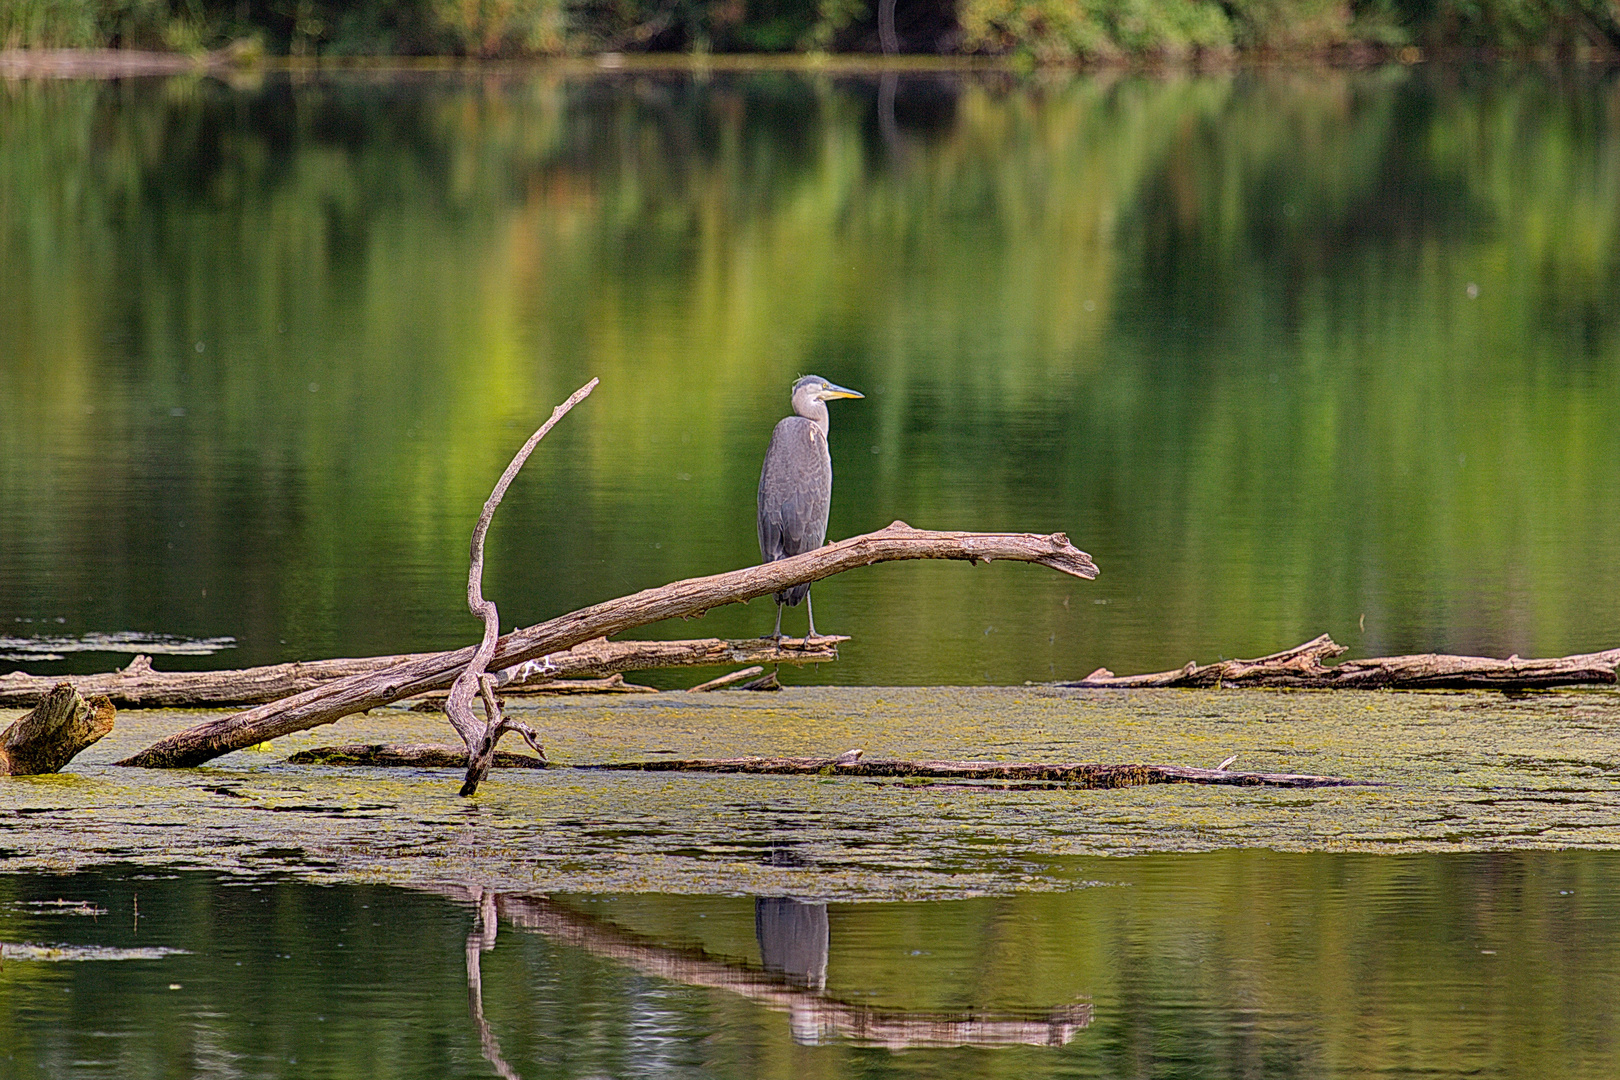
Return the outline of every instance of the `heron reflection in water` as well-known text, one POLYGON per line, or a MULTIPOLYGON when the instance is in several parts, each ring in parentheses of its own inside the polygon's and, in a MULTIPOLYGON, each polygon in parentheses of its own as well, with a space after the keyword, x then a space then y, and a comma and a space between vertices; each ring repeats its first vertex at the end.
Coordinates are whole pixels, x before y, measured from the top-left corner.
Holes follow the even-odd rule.
MULTIPOLYGON (((791 400, 794 413, 776 424, 764 461, 758 492, 758 535, 763 561, 767 563, 820 548, 825 541, 832 485, 832 470, 828 443, 829 417, 826 400, 864 397, 859 393, 836 385, 819 376, 805 376, 794 383, 791 400)), ((771 639, 781 641, 782 605, 796 606, 802 599, 806 603, 808 622, 807 642, 818 639, 809 598, 810 583, 803 583, 774 594, 777 605, 777 620, 771 639)))

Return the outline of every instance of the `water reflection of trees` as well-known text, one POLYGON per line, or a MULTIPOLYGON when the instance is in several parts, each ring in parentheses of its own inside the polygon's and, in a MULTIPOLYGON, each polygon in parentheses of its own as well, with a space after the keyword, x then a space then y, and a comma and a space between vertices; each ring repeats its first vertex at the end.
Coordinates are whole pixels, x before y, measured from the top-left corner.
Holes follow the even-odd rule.
MULTIPOLYGON (((194 80, 102 85, 7 83, 0 106, 0 419, 7 580, 49 592, 24 607, 75 612, 85 596, 102 597, 89 622, 136 615, 170 629, 207 620, 210 567, 253 580, 235 593, 253 642, 276 642, 288 625, 321 626, 331 653, 448 645, 380 639, 381 626, 459 624, 454 594, 391 618, 417 567, 452 569, 463 559, 467 518, 524 421, 590 374, 603 375, 616 404, 579 417, 571 451, 531 466, 544 497, 512 510, 512 609, 553 610, 755 557, 734 510, 750 504, 762 437, 792 375, 834 359, 885 391, 849 417, 833 534, 891 521, 996 528, 1059 524, 1114 555, 1109 576, 1143 582, 1144 607, 1175 618, 1143 635, 1144 669, 1218 653, 1254 654, 1368 617, 1375 651, 1577 651, 1620 581, 1606 536, 1620 535, 1620 407, 1611 391, 1620 363, 1620 102, 1613 75, 1401 71, 1208 78, 848 82, 809 77, 270 81, 236 91, 194 80), (570 574, 522 570, 535 542, 570 574), (1457 641, 1424 637, 1447 625, 1478 627, 1457 641), (152 505, 185 536, 150 527, 152 505)), ((867 604, 858 630, 885 641, 994 612, 992 586, 920 588, 899 572, 906 601, 867 604)), ((1063 617, 984 647, 1026 677, 1023 661, 1119 634, 1101 611, 1063 617)), ((751 613, 717 613, 716 633, 742 632, 751 613)))

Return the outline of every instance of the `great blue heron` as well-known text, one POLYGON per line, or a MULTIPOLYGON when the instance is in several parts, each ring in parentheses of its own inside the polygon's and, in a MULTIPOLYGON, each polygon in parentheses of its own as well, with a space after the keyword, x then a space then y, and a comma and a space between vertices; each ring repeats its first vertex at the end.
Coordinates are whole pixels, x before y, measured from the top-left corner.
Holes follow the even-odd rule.
MULTIPOLYGON (((764 461, 758 492, 758 536, 763 559, 766 563, 820 548, 825 540, 832 484, 832 471, 828 443, 829 418, 825 400, 864 397, 859 393, 836 385, 819 376, 805 376, 794 383, 791 400, 794 414, 776 424, 764 461)), ((809 582, 776 593, 777 617, 772 639, 781 640, 782 606, 806 602, 809 628, 807 640, 817 638, 809 596, 809 582)))

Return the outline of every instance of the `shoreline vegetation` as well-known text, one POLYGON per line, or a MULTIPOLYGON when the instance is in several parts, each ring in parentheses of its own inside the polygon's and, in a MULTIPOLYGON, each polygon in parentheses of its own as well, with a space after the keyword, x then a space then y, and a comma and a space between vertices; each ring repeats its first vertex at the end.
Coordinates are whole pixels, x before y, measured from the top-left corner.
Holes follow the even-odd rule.
POLYGON ((1207 64, 1310 61, 1352 65, 1429 60, 1613 61, 1620 58, 1620 4, 1610 0, 934 0, 625 0, 615 4, 567 4, 557 0, 12 0, 0 8, 0 74, 155 74, 224 67, 399 64, 437 68, 473 61, 595 57, 598 65, 825 63, 834 70, 873 62, 1027 68, 1044 65, 1207 64))

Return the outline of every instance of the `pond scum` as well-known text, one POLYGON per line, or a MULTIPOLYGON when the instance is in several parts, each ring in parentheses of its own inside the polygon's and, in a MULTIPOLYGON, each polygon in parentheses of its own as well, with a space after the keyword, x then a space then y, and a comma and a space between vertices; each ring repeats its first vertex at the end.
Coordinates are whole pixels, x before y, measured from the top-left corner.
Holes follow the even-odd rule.
POLYGON ((519 703, 516 714, 539 729, 554 763, 611 762, 666 757, 831 756, 855 747, 882 758, 1137 762, 1211 767, 1236 754, 1235 769, 1326 774, 1378 782, 1380 786, 1294 791, 1173 785, 1086 791, 1059 784, 497 769, 474 801, 457 798, 459 771, 288 765, 287 755, 325 743, 443 741, 451 734, 442 718, 392 707, 224 757, 198 769, 148 770, 112 766, 113 760, 200 719, 196 712, 134 711, 60 775, 9 779, 0 813, 0 850, 10 871, 62 870, 117 860, 240 871, 282 870, 307 879, 419 884, 459 880, 507 890, 794 894, 849 898, 959 896, 1068 887, 1068 857, 1263 848, 1286 851, 1449 851, 1620 847, 1620 746, 1614 736, 1620 693, 1609 689, 1532 694, 1147 690, 1126 692, 1029 688, 801 688, 770 695, 669 693, 519 703))

